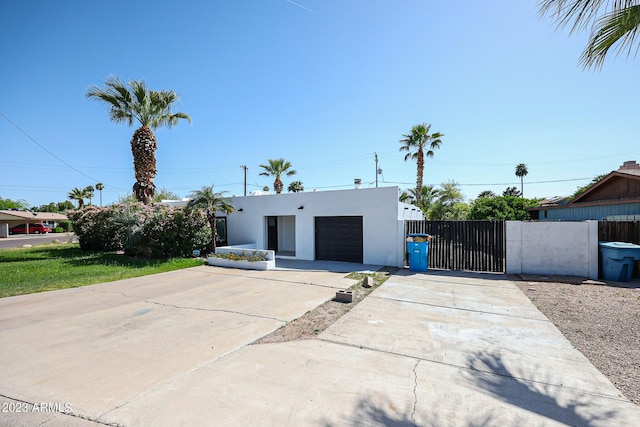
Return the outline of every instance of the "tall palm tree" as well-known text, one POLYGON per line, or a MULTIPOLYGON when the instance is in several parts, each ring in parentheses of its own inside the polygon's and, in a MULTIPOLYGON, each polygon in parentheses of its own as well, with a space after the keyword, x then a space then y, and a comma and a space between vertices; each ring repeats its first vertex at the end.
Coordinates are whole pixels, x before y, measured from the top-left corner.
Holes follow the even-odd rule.
POLYGON ((110 76, 105 83, 104 89, 94 85, 89 88, 86 94, 87 98, 104 102, 108 105, 110 119, 116 123, 125 123, 132 127, 136 121, 141 125, 134 133, 130 143, 133 156, 136 182, 133 187, 137 200, 147 205, 152 203, 155 192, 154 178, 157 172, 155 153, 157 146, 157 140, 152 130, 162 127, 170 128, 178 123, 181 118, 191 122, 190 116, 181 112, 173 113, 172 105, 180 99, 174 91, 163 90, 158 92, 148 89, 144 81, 131 80, 127 85, 115 76, 110 76))
POLYGON ((87 196, 86 188, 82 189, 78 188, 79 187, 74 187, 67 195, 69 199, 78 201, 77 202, 77 208, 79 209, 83 207, 84 205, 84 199, 88 197, 87 196))
POLYGON ((289 161, 285 161, 282 157, 278 159, 268 159, 268 165, 261 165, 259 166, 265 170, 258 175, 265 176, 274 176, 275 180, 273 186, 275 192, 279 194, 283 191, 284 185, 280 178, 282 175, 291 176, 296 174, 297 172, 292 169, 292 165, 289 161))
POLYGON ((104 184, 100 182, 98 182, 95 187, 99 192, 100 194, 100 206, 102 206, 102 192, 104 188, 104 184))
POLYGON ((95 189, 93 186, 89 185, 90 186, 85 187, 84 192, 85 190, 86 196, 89 200, 89 205, 93 204, 92 203, 92 199, 95 194, 95 189))
POLYGON ((430 134, 431 124, 424 124, 414 125, 409 134, 403 134, 403 138, 399 142, 403 144, 400 148, 400 151, 407 151, 404 160, 415 159, 417 164, 417 173, 416 190, 415 195, 422 196, 422 186, 424 166, 424 157, 434 157, 434 150, 440 148, 444 134, 437 132, 430 134))
POLYGON ((224 192, 215 192, 213 186, 205 186, 201 189, 192 191, 189 196, 190 200, 187 205, 188 208, 193 209, 202 209, 205 213, 211 229, 211 236, 212 252, 216 253, 216 247, 217 229, 216 225, 217 217, 217 212, 222 212, 228 214, 232 213, 235 210, 231 204, 228 198, 223 197, 224 192))
POLYGON ((523 179, 528 173, 528 169, 526 164, 522 163, 521 163, 516 166, 515 173, 515 175, 520 178, 521 182, 521 190, 520 192, 523 198, 523 179))
POLYGON ((550 15, 560 30, 570 24, 572 33, 578 30, 589 29, 590 33, 589 39, 579 61, 585 69, 593 67, 597 69, 601 68, 610 48, 617 44, 617 54, 626 51, 628 55, 638 50, 637 39, 640 26, 640 3, 636 0, 539 0, 539 7, 541 15, 550 15))

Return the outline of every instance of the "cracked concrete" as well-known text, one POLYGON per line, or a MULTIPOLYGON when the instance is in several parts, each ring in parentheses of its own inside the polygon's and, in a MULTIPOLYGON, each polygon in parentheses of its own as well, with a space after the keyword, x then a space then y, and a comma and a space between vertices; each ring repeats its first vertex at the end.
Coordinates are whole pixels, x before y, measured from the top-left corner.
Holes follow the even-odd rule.
MULTIPOLYGON (((110 426, 160 426, 187 425, 210 426, 265 425, 372 426, 387 425, 490 426, 633 425, 640 417, 640 409, 623 398, 611 383, 586 360, 505 276, 432 272, 423 275, 401 270, 314 340, 247 346, 253 337, 296 317, 334 295, 336 288, 346 288, 341 275, 334 274, 335 288, 321 272, 250 273, 227 270, 190 269, 183 274, 107 286, 108 295, 82 291, 0 300, 0 362, 8 374, 0 379, 0 395, 29 402, 48 401, 72 402, 73 419, 58 414, 31 424, 97 426, 88 419, 110 426), (116 293, 146 295, 139 300, 116 293)), ((13 425, 30 418, 0 414, 0 425, 13 425)))

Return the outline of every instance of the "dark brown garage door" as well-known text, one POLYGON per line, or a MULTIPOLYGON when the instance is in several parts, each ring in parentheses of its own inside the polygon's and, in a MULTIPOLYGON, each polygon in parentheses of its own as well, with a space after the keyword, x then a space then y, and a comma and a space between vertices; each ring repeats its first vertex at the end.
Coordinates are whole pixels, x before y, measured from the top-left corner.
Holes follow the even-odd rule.
POLYGON ((336 217, 315 217, 315 251, 317 260, 328 260, 363 263, 363 228, 361 216, 338 216, 336 217))

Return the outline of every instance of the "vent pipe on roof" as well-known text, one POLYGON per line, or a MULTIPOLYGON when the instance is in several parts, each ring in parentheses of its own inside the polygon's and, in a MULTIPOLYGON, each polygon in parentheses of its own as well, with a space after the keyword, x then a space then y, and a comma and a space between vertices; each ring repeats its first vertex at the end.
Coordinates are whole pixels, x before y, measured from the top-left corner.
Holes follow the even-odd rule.
POLYGON ((361 179, 354 179, 354 183, 355 189, 360 189, 361 185, 361 179))

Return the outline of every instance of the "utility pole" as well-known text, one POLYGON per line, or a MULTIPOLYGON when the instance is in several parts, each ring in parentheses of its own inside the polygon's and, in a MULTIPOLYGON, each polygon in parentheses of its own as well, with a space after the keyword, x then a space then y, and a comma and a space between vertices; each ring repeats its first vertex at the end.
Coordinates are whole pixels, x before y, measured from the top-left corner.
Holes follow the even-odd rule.
POLYGON ((376 184, 376 188, 378 188, 378 159, 377 152, 374 153, 375 157, 375 172, 376 184))
POLYGON ((241 165, 243 166, 239 166, 244 170, 244 196, 246 196, 247 184, 247 169, 248 169, 246 165, 241 165))

